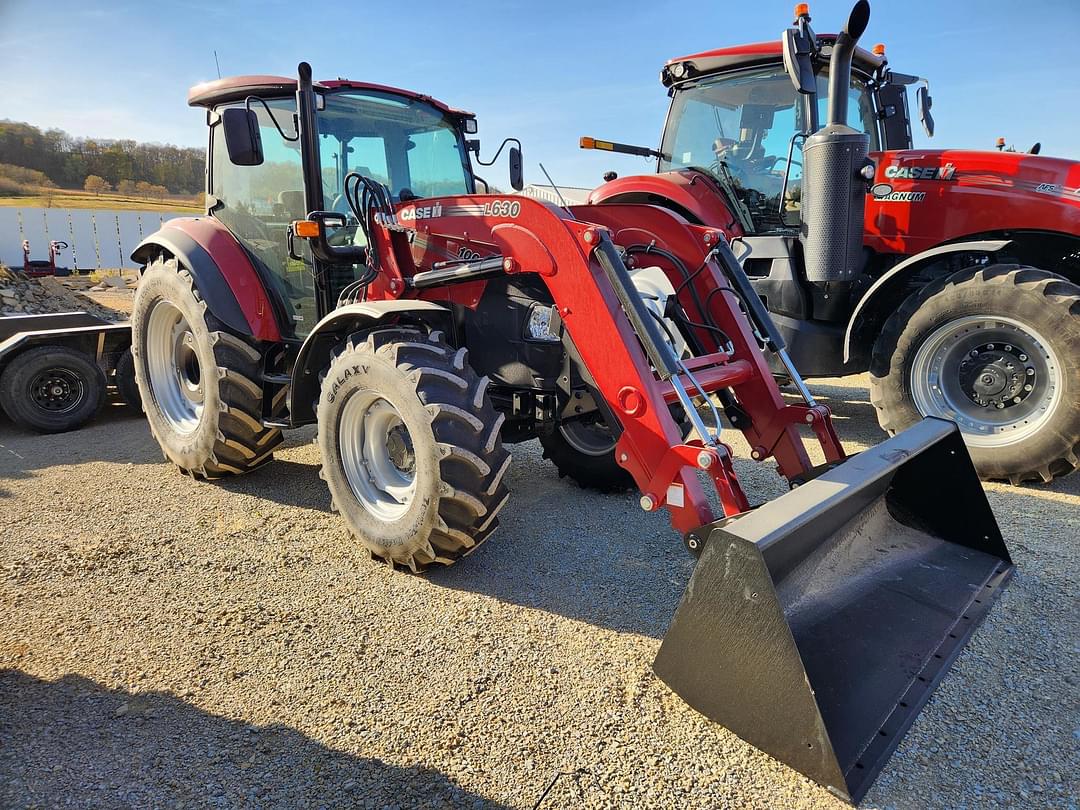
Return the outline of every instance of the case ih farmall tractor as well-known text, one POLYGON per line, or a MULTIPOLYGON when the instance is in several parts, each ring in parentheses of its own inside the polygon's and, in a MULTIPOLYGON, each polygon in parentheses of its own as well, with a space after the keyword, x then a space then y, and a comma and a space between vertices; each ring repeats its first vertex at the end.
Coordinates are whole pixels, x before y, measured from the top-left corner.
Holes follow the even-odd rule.
MULTIPOLYGON (((748 248, 740 260, 804 374, 813 377, 870 372, 871 396, 882 428, 894 434, 930 414, 958 423, 979 472, 986 479, 1048 480, 1076 469, 1080 458, 1080 165, 1074 161, 1011 152, 913 149, 906 89, 924 80, 891 70, 881 45, 872 51, 839 49, 834 35, 814 36, 806 4, 797 6, 795 24, 780 40, 703 52, 668 61, 660 76, 672 99, 659 150, 583 138, 581 146, 657 158, 657 174, 613 179, 592 192, 592 203, 649 203, 675 210, 690 222, 716 227, 748 248), (870 136, 865 184, 852 192, 866 195, 865 209, 835 195, 835 175, 849 170, 853 153, 838 163, 824 162, 819 139, 841 125, 870 136), (863 242, 850 250, 831 235, 861 229, 863 242), (853 63, 850 83, 837 85, 837 60, 853 63), (835 102, 827 118, 824 103, 831 96, 835 102)), ((928 134, 934 133, 927 86, 919 86, 917 109, 928 134)))
MULTIPOLYGON (((778 334, 719 229, 690 224, 672 212, 643 204, 558 208, 527 197, 475 194, 473 117, 416 93, 347 81, 312 83, 310 66, 301 64, 298 80, 264 76, 220 80, 192 89, 188 102, 206 108, 210 133, 207 216, 172 220, 134 251, 144 268, 132 316, 138 385, 151 428, 167 458, 197 479, 247 472, 269 463, 285 429, 317 422, 323 477, 354 544, 411 572, 456 562, 490 536, 507 501, 508 443, 538 436, 564 471, 586 480, 616 473, 632 479, 648 512, 664 507, 698 565, 653 667, 692 706, 845 797, 861 796, 1013 571, 1009 556, 955 425, 931 418, 846 462, 826 409, 803 387, 778 334), (754 510, 738 483, 718 408, 796 489, 754 510), (774 354, 802 391, 802 402, 786 405, 767 363, 774 354), (811 428, 828 463, 812 466, 799 428, 811 428)), ((512 151, 512 184, 520 187, 520 150, 512 151)))

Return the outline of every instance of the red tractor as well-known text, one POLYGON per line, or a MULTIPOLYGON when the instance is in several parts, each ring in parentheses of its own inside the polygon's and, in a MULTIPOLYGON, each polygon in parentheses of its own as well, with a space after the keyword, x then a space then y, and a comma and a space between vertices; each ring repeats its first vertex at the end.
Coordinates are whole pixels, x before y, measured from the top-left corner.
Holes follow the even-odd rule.
POLYGON ((934 132, 925 80, 891 70, 881 45, 870 51, 838 47, 836 35, 814 36, 806 4, 797 6, 795 24, 777 41, 712 50, 670 60, 660 76, 672 99, 659 150, 585 138, 581 146, 656 158, 657 173, 613 179, 593 191, 592 204, 650 203, 671 209, 692 223, 718 228, 745 247, 740 261, 790 347, 792 357, 806 376, 836 376, 870 371, 871 397, 883 429, 895 434, 926 416, 946 417, 959 425, 980 475, 988 479, 1047 481, 1076 469, 1080 458, 1080 163, 1013 151, 913 150, 907 88, 917 85, 917 112, 929 136, 934 132), (820 143, 842 131, 869 136, 869 153, 826 155, 820 143), (835 173, 855 171, 865 179, 855 193, 865 197, 865 207, 835 196, 835 173), (851 228, 862 232, 853 251, 835 235, 851 228), (826 118, 825 99, 834 102, 826 118))
MULTIPOLYGON (((248 472, 269 464, 286 428, 317 423, 322 477, 353 541, 377 558, 413 572, 456 562, 490 537, 507 502, 508 443, 538 437, 559 467, 586 483, 638 486, 643 510, 663 508, 699 563, 653 668, 690 704, 845 797, 862 795, 1013 571, 1011 561, 955 424, 931 418, 846 462, 827 411, 803 385, 778 333, 720 230, 646 204, 559 208, 528 197, 476 194, 474 116, 417 93, 350 81, 313 82, 309 65, 301 64, 298 79, 264 76, 223 79, 193 88, 188 102, 206 108, 210 133, 207 216, 171 220, 133 252, 143 268, 132 317, 136 377, 151 430, 168 458, 196 479, 248 472), (757 460, 773 459, 795 489, 755 509, 735 476, 719 410, 748 439, 757 460), (802 402, 786 404, 768 367, 774 356, 802 393, 802 402), (828 463, 813 467, 799 431, 810 427, 828 463)), ((520 148, 512 148, 511 184, 521 188, 520 148)))

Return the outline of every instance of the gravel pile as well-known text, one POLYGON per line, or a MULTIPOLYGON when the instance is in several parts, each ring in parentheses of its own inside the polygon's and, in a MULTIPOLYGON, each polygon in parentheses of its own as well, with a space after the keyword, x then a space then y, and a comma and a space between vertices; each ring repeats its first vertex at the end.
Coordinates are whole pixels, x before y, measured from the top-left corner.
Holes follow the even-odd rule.
POLYGON ((0 264, 0 315, 17 315, 83 311, 108 320, 127 320, 127 315, 113 308, 101 305, 65 286, 59 279, 52 277, 31 278, 0 264))
MULTIPOLYGON (((0 425, 0 806, 397 807, 534 807, 548 807, 844 808, 822 789, 693 713, 652 676, 649 665, 692 567, 663 515, 645 515, 631 496, 590 495, 559 479, 533 443, 516 447, 509 481, 513 494, 496 537, 457 567, 421 579, 393 572, 356 552, 329 506, 310 429, 293 432, 274 465, 220 485, 193 482, 165 464, 143 421, 126 416, 64 436, 30 436, 0 425)), ((1076 807, 1080 766, 1080 613, 1075 586, 1080 510, 1080 475, 1046 487, 988 488, 1020 571, 877 781, 863 806, 877 808, 1076 807)), ((863 383, 819 387, 850 450, 880 440, 863 383)), ((776 478, 750 461, 737 462, 747 489, 763 500, 781 491, 776 478)))

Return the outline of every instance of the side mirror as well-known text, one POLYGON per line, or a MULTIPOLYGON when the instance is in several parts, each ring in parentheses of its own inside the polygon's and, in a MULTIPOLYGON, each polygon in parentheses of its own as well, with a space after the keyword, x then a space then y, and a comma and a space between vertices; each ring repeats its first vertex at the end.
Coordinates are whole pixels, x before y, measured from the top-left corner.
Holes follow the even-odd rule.
POLYGON ((783 64, 797 92, 806 95, 812 95, 816 93, 817 86, 813 68, 812 58, 814 50, 813 34, 807 25, 805 29, 793 27, 784 31, 782 38, 783 64))
POLYGON ((524 188, 523 171, 523 162, 521 149, 518 147, 511 147, 508 154, 510 181, 511 186, 515 191, 520 191, 524 188))
POLYGON ((927 86, 923 85, 916 89, 917 106, 919 118, 922 124, 927 137, 933 138, 934 132, 934 121, 931 113, 932 99, 927 86))
POLYGON ((254 166, 263 164, 263 152, 257 115, 253 110, 238 107, 225 109, 222 114, 222 122, 228 155, 233 164, 243 166, 254 166))

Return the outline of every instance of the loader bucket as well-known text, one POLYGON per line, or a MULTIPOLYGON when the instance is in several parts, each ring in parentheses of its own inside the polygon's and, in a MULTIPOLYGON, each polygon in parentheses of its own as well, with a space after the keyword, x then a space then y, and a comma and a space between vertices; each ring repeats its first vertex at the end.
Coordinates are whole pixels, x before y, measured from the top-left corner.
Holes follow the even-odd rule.
POLYGON ((1013 565, 956 425, 932 417, 742 517, 709 524, 694 533, 708 539, 653 665, 655 673, 693 708, 846 800, 858 803, 1013 572, 1013 565))

